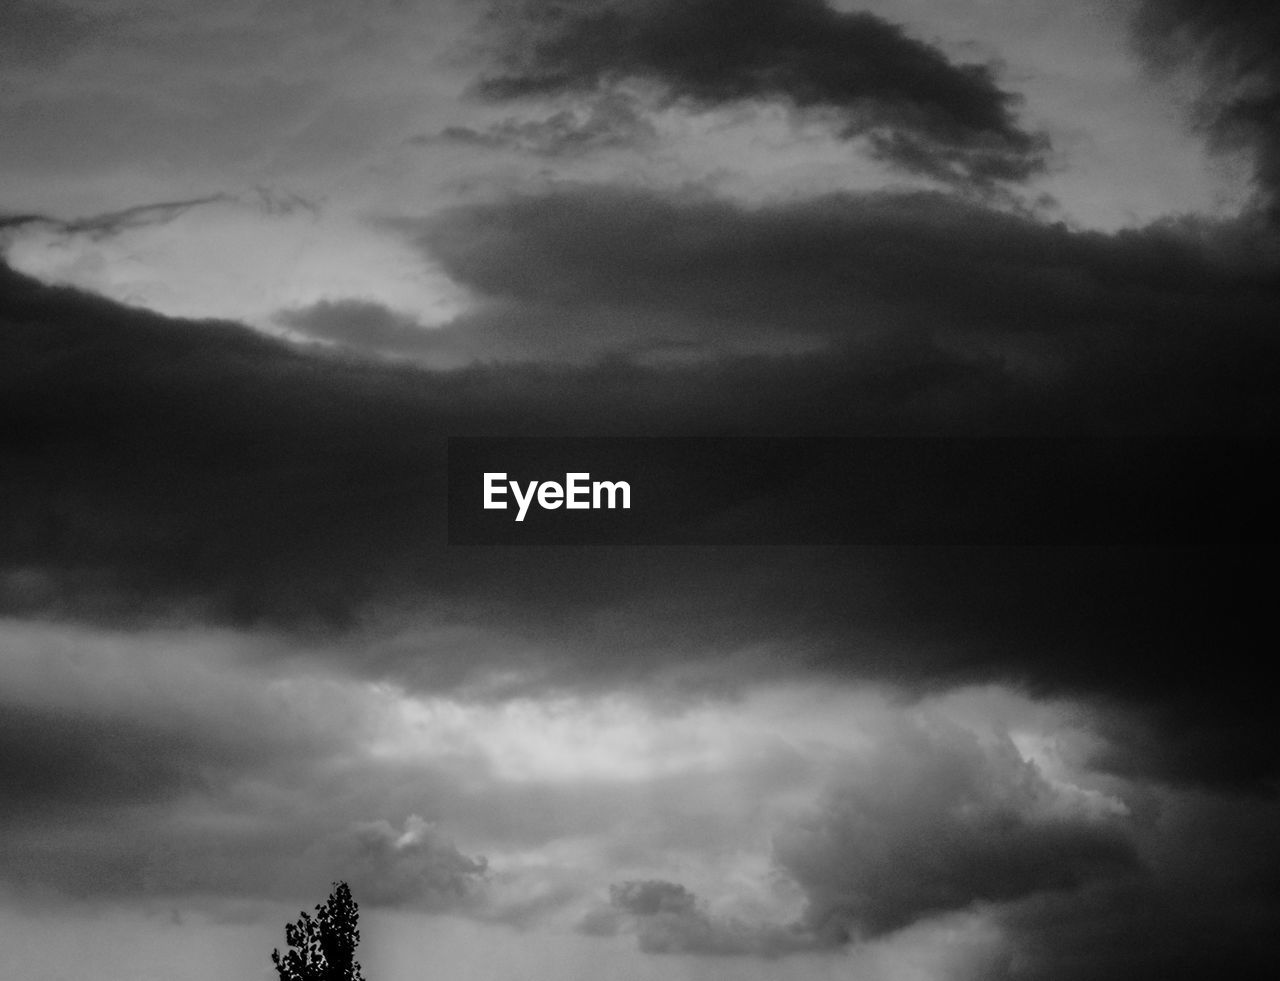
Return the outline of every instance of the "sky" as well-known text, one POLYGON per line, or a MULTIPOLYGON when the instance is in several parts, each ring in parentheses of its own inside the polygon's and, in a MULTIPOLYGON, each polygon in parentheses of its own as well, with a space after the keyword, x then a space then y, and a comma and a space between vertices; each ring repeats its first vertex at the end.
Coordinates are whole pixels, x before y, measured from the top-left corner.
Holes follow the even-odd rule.
POLYGON ((362 910, 359 956, 370 981, 429 978, 680 981, 1030 981, 1270 977, 1280 910, 1275 694, 1266 667, 1275 608, 1269 526, 1253 542, 1065 545, 448 547, 444 538, 446 436, 904 436, 1271 439, 1280 425, 1280 13, 1261 0, 867 0, 377 0, 373 1, 16 0, 0 7, 0 832, 0 974, 34 981, 267 978, 286 923, 346 880, 362 910))

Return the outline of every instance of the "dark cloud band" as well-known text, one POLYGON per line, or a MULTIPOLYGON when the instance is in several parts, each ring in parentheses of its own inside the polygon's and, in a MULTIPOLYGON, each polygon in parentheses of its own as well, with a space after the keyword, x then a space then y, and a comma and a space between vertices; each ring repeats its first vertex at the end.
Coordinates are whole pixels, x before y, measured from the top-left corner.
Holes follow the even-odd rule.
POLYGON ((993 71, 985 65, 956 65, 941 50, 907 36, 900 28, 868 12, 839 13, 820 0, 618 0, 614 2, 517 2, 496 4, 493 22, 499 29, 499 69, 481 81, 480 92, 493 100, 594 91, 631 80, 658 86, 666 98, 704 108, 757 100, 777 100, 803 111, 831 113, 841 137, 867 136, 874 151, 897 165, 938 178, 982 184, 1000 180, 1023 180, 1042 166, 1045 140, 1020 128, 1013 115, 1014 97, 997 86, 993 71))

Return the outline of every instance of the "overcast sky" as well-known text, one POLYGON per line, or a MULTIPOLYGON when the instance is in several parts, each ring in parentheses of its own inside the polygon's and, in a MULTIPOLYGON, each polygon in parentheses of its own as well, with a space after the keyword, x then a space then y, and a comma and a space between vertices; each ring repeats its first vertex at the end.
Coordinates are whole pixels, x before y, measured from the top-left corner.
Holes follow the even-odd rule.
POLYGON ((1280 420, 1280 13, 1255 0, 871 0, 863 5, 821 0, 227 0, 15 0, 0 9, 0 974, 40 981, 269 979, 285 923, 346 879, 362 909, 361 959, 369 979, 1036 981, 1270 977, 1280 904, 1275 695, 1265 677, 1275 609, 1271 555, 1258 548, 446 548, 443 438, 450 435, 1274 435, 1280 420))

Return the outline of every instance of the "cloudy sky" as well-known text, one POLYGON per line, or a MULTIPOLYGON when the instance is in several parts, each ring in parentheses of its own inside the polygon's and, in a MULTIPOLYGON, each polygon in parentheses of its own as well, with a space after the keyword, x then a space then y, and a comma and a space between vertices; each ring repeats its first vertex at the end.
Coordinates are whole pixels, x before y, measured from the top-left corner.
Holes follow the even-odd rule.
POLYGON ((1280 908, 1275 692, 1265 678, 1274 629, 1273 528, 1254 543, 1013 547, 446 547, 443 480, 447 435, 1272 437, 1280 423, 1280 15, 1266 0, 462 0, 10 0, 0 8, 0 967, 32 981, 269 979, 284 923, 345 879, 360 904, 369 981, 675 979, 691 981, 1040 981, 1270 977, 1280 908))

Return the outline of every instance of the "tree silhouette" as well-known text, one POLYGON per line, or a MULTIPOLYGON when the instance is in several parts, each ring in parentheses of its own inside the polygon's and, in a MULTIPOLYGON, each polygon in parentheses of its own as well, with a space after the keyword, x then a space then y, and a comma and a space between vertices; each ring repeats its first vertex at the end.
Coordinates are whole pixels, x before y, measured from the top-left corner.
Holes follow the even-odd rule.
POLYGON ((354 960, 354 950, 360 939, 358 928, 358 908, 345 882, 337 882, 326 903, 315 907, 315 917, 301 911, 299 921, 285 925, 286 943, 291 948, 283 958, 278 949, 272 951, 272 960, 281 981, 364 981, 359 963, 354 960))

